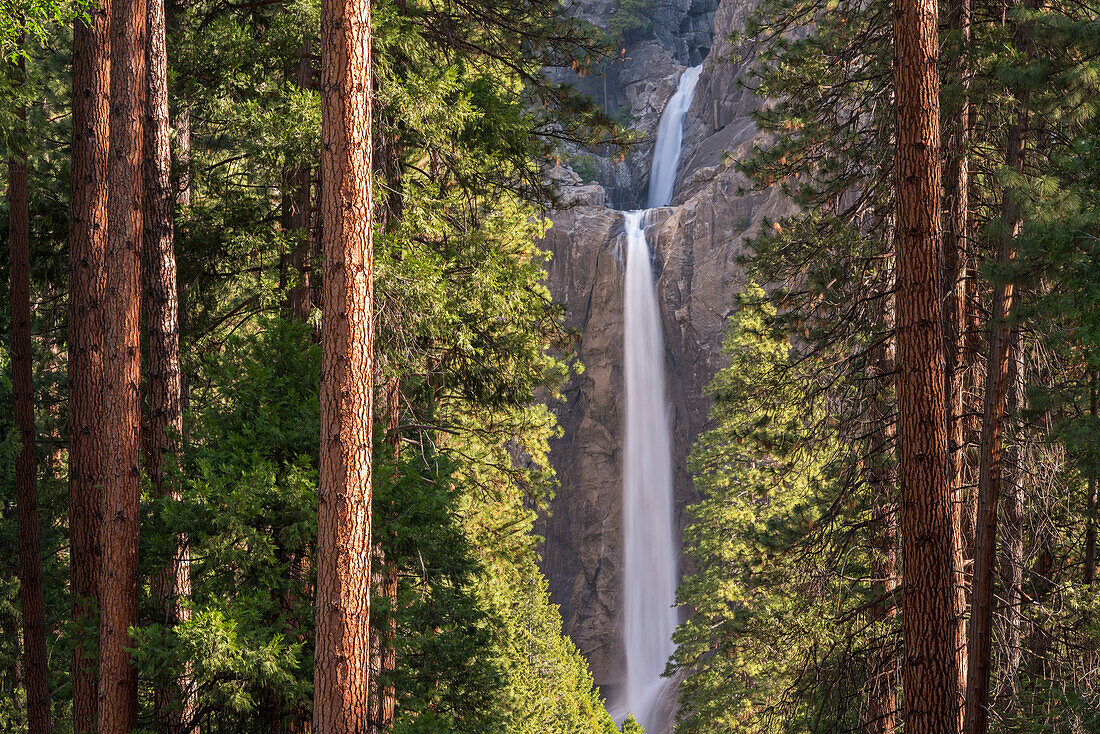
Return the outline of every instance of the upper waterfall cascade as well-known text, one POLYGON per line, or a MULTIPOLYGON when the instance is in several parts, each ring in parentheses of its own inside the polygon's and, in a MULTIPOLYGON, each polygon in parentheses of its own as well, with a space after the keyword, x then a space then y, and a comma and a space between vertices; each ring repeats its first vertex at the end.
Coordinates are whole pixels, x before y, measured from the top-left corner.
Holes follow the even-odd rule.
MULTIPOLYGON (((625 428, 623 474, 624 571, 623 628, 626 668, 624 689, 615 708, 621 719, 631 712, 648 732, 656 722, 658 704, 669 682, 661 676, 674 647, 671 639, 679 618, 675 605, 679 552, 674 519, 671 424, 666 393, 662 323, 645 228, 650 209, 623 212, 627 246, 624 294, 624 340, 625 428)), ((686 69, 681 75, 677 89, 661 115, 653 156, 648 200, 649 208, 665 206, 671 201, 682 145, 684 118, 691 104, 702 66, 686 69)))
POLYGON ((650 208, 667 206, 672 198, 682 148, 683 134, 683 121, 691 105, 702 69, 700 65, 685 70, 681 75, 677 89, 666 105, 659 122, 651 166, 647 206, 650 208))

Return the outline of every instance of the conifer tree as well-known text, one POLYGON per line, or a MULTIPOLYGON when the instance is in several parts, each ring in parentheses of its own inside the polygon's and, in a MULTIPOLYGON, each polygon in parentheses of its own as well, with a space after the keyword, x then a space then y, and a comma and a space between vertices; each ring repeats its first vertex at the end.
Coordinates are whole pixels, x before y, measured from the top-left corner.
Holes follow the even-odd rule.
POLYGON ((941 734, 958 731, 958 693, 959 651, 955 634, 957 561, 953 525, 953 498, 947 473, 948 452, 944 406, 944 355, 941 287, 938 3, 934 0, 901 0, 895 8, 896 178, 897 220, 895 224, 898 436, 900 530, 903 552, 903 623, 904 651, 903 680, 907 732, 914 734, 941 734))
POLYGON ((322 209, 322 254, 323 288, 320 479, 317 552, 315 687, 313 724, 315 731, 355 734, 369 729, 369 620, 370 612, 373 335, 371 81, 370 3, 365 0, 323 0, 321 9, 322 209))
POLYGON ((98 607, 99 543, 103 453, 102 332, 104 256, 107 230, 107 162, 109 138, 110 62, 110 6, 102 1, 90 10, 90 24, 77 19, 73 29, 72 162, 68 335, 69 355, 69 506, 71 615, 74 633, 71 676, 74 733, 87 734, 94 729, 98 697, 94 638, 85 631, 96 626, 89 618, 98 607))
POLYGON ((100 620, 98 733, 103 734, 127 734, 137 725, 137 676, 129 651, 135 646, 128 631, 137 624, 138 586, 138 546, 141 461, 140 448, 140 349, 141 257, 144 207, 143 150, 143 124, 145 113, 145 58, 146 8, 144 0, 116 0, 111 4, 110 143, 108 162, 108 221, 105 253, 103 399, 104 448, 100 578, 99 582, 100 620))

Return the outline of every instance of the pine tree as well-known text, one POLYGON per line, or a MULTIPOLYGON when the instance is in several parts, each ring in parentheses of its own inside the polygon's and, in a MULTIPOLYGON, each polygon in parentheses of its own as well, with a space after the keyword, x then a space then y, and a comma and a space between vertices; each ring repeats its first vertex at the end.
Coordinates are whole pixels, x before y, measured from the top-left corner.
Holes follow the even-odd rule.
POLYGON ((110 7, 104 1, 90 10, 90 23, 75 21, 73 33, 73 123, 69 289, 69 503, 71 612, 74 634, 71 669, 74 733, 87 734, 95 728, 98 694, 93 638, 86 631, 96 625, 89 618, 98 606, 100 495, 103 474, 102 391, 103 344, 102 325, 104 257, 107 229, 107 161, 109 138, 110 61, 110 7))
POLYGON ((959 653, 955 634, 943 634, 957 624, 955 586, 958 575, 951 486, 947 474, 948 452, 944 406, 944 355, 941 289, 939 88, 938 65, 937 0, 903 0, 895 6, 896 180, 897 221, 895 227, 897 346, 898 452, 900 491, 900 529, 903 551, 903 627, 904 645, 903 684, 905 695, 906 731, 912 734, 942 734, 958 730, 958 691, 959 653))
POLYGON ((139 506, 140 496, 140 352, 141 252, 143 232, 143 127, 145 104, 145 55, 146 9, 144 0, 116 0, 111 6, 111 55, 110 148, 108 162, 108 223, 105 255, 104 360, 104 456, 101 542, 99 685, 98 730, 100 734, 128 734, 137 724, 137 676, 128 651, 134 646, 128 631, 137 623, 139 506))
POLYGON ((356 734, 369 729, 369 619, 370 611, 373 334, 372 329, 373 258, 372 243, 371 67, 370 4, 365 0, 323 0, 321 13, 322 197, 322 257, 323 285, 320 485, 318 514, 314 730, 326 732, 356 734))

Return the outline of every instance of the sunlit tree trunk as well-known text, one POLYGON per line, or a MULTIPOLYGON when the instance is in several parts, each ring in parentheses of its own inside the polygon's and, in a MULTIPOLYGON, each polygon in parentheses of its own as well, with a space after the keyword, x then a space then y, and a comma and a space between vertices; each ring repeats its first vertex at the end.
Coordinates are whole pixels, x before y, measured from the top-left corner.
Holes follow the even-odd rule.
POLYGON ((941 274, 939 88, 938 65, 937 0, 899 0, 894 7, 896 114, 896 185, 897 215, 895 232, 898 434, 900 497, 900 530, 902 534, 904 602, 902 622, 904 643, 903 680, 906 734, 949 734, 958 730, 958 679, 960 656, 955 640, 957 570, 944 396, 944 358, 941 274))
POLYGON ((137 622, 139 502, 140 496, 140 346, 141 256, 144 206, 142 165, 145 98, 145 54, 146 10, 145 0, 113 0, 111 18, 111 67, 110 150, 108 162, 108 233, 105 257, 104 359, 104 454, 102 546, 98 731, 102 734, 129 734, 136 726, 137 681, 129 650, 135 646, 127 630, 137 622))
POLYGON ((323 0, 321 9, 322 201, 322 266, 323 270, 320 483, 318 526, 313 730, 327 734, 359 734, 369 729, 369 617, 371 569, 371 459, 373 355, 372 310, 372 191, 370 9, 368 0, 323 0))
MULTIPOLYGON (((28 732, 32 734, 45 734, 51 727, 41 535, 38 505, 36 449, 37 439, 34 411, 33 358, 30 316, 30 278, 28 172, 26 150, 26 111, 20 101, 16 110, 15 151, 8 163, 11 349, 12 387, 15 425, 21 444, 15 463, 15 489, 17 513, 20 595, 23 641, 23 681, 26 693, 28 732)), ((22 88, 25 76, 25 61, 21 56, 15 65, 15 85, 22 88)))

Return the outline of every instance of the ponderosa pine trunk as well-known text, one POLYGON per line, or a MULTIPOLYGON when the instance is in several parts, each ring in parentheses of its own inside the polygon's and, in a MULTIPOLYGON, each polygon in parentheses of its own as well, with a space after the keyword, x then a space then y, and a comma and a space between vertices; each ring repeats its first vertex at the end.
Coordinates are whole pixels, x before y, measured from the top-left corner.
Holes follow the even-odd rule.
POLYGON ((369 729, 369 629, 371 562, 371 460, 373 358, 371 72, 370 9, 369 0, 321 0, 322 199, 322 266, 323 270, 320 483, 318 522, 313 731, 326 734, 361 734, 369 729))
MULTIPOLYGON (((147 0, 147 33, 146 114, 144 136, 145 200, 144 236, 146 321, 148 332, 148 435, 145 441, 146 469, 156 495, 168 501, 180 502, 182 495, 171 474, 183 428, 179 339, 179 313, 173 221, 175 196, 172 187, 165 0, 147 0)), ((190 596, 190 555, 186 535, 178 537, 173 555, 154 581, 153 588, 162 624, 168 629, 190 617, 185 601, 190 596)), ((190 683, 189 664, 177 680, 158 679, 154 696, 156 724, 161 731, 174 734, 193 731, 196 703, 190 683)))
MULTIPOLYGON (((997 509, 1002 487, 1003 432, 1009 393, 1012 388, 1010 381, 1017 339, 1013 315, 1014 287, 1011 278, 995 285, 989 328, 989 344, 980 454, 977 517, 975 542, 966 710, 966 734, 984 734, 988 731, 992 636, 992 611, 994 600, 994 574, 997 538, 997 509)), ((1001 268, 1010 268, 1016 258, 1016 241, 1021 225, 1017 192, 1009 188, 1004 194, 1002 209, 1003 232, 996 261, 1001 268)), ((1026 97, 1017 112, 1017 120, 1009 129, 1006 150, 1006 165, 1017 171, 1022 171, 1026 141, 1026 97)), ((1030 45, 1030 31, 1027 24, 1020 24, 1016 32, 1016 47, 1026 53, 1030 45)))
MULTIPOLYGON (((11 357, 14 422, 21 444, 15 460, 15 488, 17 515, 20 595, 23 641, 23 673, 29 734, 47 734, 51 727, 40 518, 38 508, 36 448, 37 440, 34 412, 33 359, 30 316, 30 252, 28 176, 26 145, 25 109, 20 103, 16 111, 15 152, 8 162, 10 315, 11 319, 11 357)), ((25 61, 21 56, 15 64, 14 74, 16 88, 22 87, 25 76, 25 61)))
POLYGON ((110 72, 110 0, 103 0, 89 10, 90 24, 78 19, 74 25, 73 56, 73 123, 68 346, 69 392, 68 413, 70 561, 71 610, 74 633, 71 667, 74 733, 87 734, 94 732, 98 699, 96 662, 97 637, 85 631, 98 628, 99 540, 101 520, 100 496, 104 454, 103 415, 103 267, 107 233, 107 166, 109 142, 110 72))
POLYGON ((970 0, 950 0, 948 19, 955 41, 950 68, 960 89, 959 100, 948 120, 948 131, 945 191, 946 215, 944 219, 943 250, 945 272, 944 289, 945 412, 948 423, 949 470, 952 498, 952 527, 955 555, 956 580, 955 599, 955 643, 960 652, 957 689, 960 732, 965 714, 966 666, 966 628, 967 586, 963 562, 968 554, 964 532, 965 466, 964 414, 967 408, 963 388, 962 356, 968 299, 968 282, 969 162, 967 149, 969 141, 969 87, 967 57, 970 35, 970 0))
POLYGON ((135 646, 127 631, 137 622, 138 550, 141 451, 140 432, 140 351, 141 261, 144 205, 143 154, 143 123, 145 119, 145 59, 146 9, 145 0, 113 0, 111 15, 110 149, 108 163, 108 235, 105 255, 104 362, 104 453, 102 547, 100 583, 100 649, 98 727, 99 734, 129 734, 136 726, 137 680, 129 650, 135 646))
POLYGON ((903 679, 906 734, 950 734, 958 730, 958 677, 960 661, 955 639, 957 570, 944 396, 944 361, 940 223, 940 160, 938 42, 938 4, 936 0, 899 0, 894 6, 896 113, 896 186, 897 216, 895 225, 898 443, 904 598, 902 622, 904 644, 903 679))

